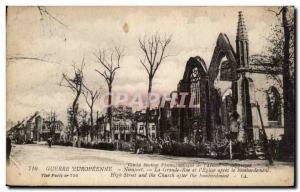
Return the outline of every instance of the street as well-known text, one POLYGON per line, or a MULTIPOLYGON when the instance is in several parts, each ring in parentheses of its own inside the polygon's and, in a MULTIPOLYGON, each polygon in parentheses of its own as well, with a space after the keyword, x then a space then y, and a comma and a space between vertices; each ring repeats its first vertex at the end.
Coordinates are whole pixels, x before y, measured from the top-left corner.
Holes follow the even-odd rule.
MULTIPOLYGON (((76 163, 80 164, 88 162, 88 163, 103 164, 103 163, 112 165, 121 164, 125 164, 129 162, 155 162, 159 163, 166 162, 177 162, 179 159, 181 162, 192 163, 202 163, 225 164, 231 165, 238 164, 248 164, 266 166, 269 164, 266 160, 219 160, 207 158, 187 157, 179 157, 162 155, 154 154, 133 154, 132 152, 116 151, 112 151, 93 149, 78 148, 72 147, 59 146, 55 145, 50 148, 46 145, 29 144, 27 145, 15 145, 12 150, 11 157, 17 164, 24 165, 28 165, 39 162, 48 163, 58 162, 63 163, 76 163)), ((275 162, 275 165, 292 165, 291 163, 279 162, 275 162)))
MULTIPOLYGON (((106 181, 107 177, 112 178, 117 178, 121 181, 124 179, 133 185, 137 184, 146 185, 150 185, 144 179, 143 182, 137 182, 131 178, 124 178, 124 170, 127 175, 131 176, 141 171, 155 173, 154 166, 158 169, 162 165, 161 175, 167 177, 171 175, 165 174, 166 167, 171 167, 177 163, 182 163, 188 165, 196 165, 196 167, 201 167, 205 165, 214 168, 223 168, 222 169, 233 167, 254 167, 267 168, 269 173, 259 173, 262 174, 268 174, 274 171, 279 174, 280 173, 293 172, 293 164, 284 162, 275 162, 274 166, 269 167, 267 160, 218 160, 206 158, 197 158, 166 156, 155 154, 134 154, 130 152, 116 151, 109 151, 92 149, 88 149, 60 146, 53 145, 50 149, 47 145, 30 144, 26 145, 15 145, 12 150, 11 160, 7 167, 8 178, 14 178, 9 181, 12 185, 18 176, 18 184, 21 180, 26 184, 31 183, 35 178, 39 185, 40 181, 44 179, 44 184, 55 185, 81 185, 77 179, 81 177, 80 181, 85 181, 84 184, 95 185, 124 185, 124 183, 118 183, 106 181), (111 169, 110 171, 96 172, 72 172, 74 177, 72 180, 53 180, 53 178, 42 178, 51 176, 48 172, 50 170, 59 176, 62 171, 57 169, 65 168, 70 166, 100 167, 104 169, 111 169), (106 183, 99 183, 99 180, 94 180, 89 178, 99 178, 99 173, 106 183), (27 180, 29 176, 31 179, 27 180)), ((251 173, 246 176, 250 177, 258 173, 251 173)), ((180 185, 180 182, 175 182, 174 185, 180 185)), ((253 180, 249 180, 248 184, 252 184, 253 180)), ((52 174, 52 177, 57 176, 52 174)), ((277 175, 272 174, 273 177, 277 175)))

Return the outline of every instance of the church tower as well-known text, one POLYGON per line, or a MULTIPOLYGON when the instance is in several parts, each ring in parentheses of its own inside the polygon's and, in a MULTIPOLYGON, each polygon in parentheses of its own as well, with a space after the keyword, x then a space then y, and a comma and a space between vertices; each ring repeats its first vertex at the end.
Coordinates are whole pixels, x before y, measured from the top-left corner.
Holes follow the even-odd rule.
POLYGON ((243 15, 241 11, 239 11, 238 20, 237 32, 236 37, 236 48, 238 65, 240 65, 237 67, 247 69, 249 66, 249 44, 247 32, 245 23, 243 15))
POLYGON ((251 142, 253 138, 253 118, 252 114, 254 114, 255 109, 252 104, 254 101, 254 92, 253 87, 254 87, 252 79, 250 78, 249 63, 249 42, 245 22, 242 12, 240 11, 238 14, 238 22, 236 38, 236 56, 238 66, 237 67, 237 80, 236 84, 237 96, 237 102, 236 109, 240 116, 242 120, 244 126, 247 139, 248 142, 251 142))

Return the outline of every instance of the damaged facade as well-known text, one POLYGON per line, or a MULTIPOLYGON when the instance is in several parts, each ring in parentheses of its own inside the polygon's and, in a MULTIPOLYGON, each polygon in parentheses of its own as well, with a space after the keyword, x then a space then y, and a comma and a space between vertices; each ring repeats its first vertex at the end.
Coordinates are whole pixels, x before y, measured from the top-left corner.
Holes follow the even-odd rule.
MULTIPOLYGON (((127 106, 120 105, 116 107, 112 107, 112 131, 110 136, 110 132, 108 120, 108 116, 104 116, 97 118, 96 124, 97 138, 101 140, 107 140, 105 139, 110 138, 113 140, 119 140, 129 142, 133 141, 135 134, 146 136, 146 128, 145 123, 146 119, 146 114, 145 110, 133 112, 132 108, 127 106)), ((155 109, 150 110, 149 119, 148 133, 151 138, 154 139, 157 137, 158 121, 158 111, 159 110, 155 109)))
POLYGON ((62 133, 64 129, 64 125, 63 125, 62 121, 56 119, 54 116, 50 115, 45 115, 39 112, 35 112, 34 114, 27 118, 26 118, 20 122, 19 122, 8 131, 8 134, 11 134, 16 143, 21 143, 46 141, 50 136, 55 141, 57 141, 61 139, 62 133))
MULTIPOLYGON (((242 13, 239 11, 235 50, 226 34, 219 33, 208 70, 206 64, 200 56, 192 57, 187 61, 183 77, 178 84, 177 89, 177 93, 187 92, 188 94, 186 103, 189 103, 192 94, 195 96, 194 103, 197 107, 191 108, 183 108, 167 109, 167 107, 161 110, 173 112, 175 110, 176 114, 170 124, 170 116, 161 116, 161 130, 166 130, 172 128, 177 130, 177 134, 174 134, 177 140, 183 141, 187 139, 195 141, 200 141, 218 142, 217 140, 224 138, 224 134, 229 131, 230 116, 235 110, 239 115, 245 131, 245 138, 247 142, 252 142, 259 139, 259 132, 261 125, 257 109, 257 103, 260 107, 263 121, 268 138, 273 137, 280 140, 283 133, 283 115, 282 88, 275 81, 268 78, 268 74, 272 73, 278 76, 279 80, 283 78, 279 69, 271 68, 255 63, 251 63, 249 57, 249 43, 245 22, 242 13)), ((160 137, 167 133, 162 131, 160 137)), ((180 94, 178 100, 180 100, 180 94)))

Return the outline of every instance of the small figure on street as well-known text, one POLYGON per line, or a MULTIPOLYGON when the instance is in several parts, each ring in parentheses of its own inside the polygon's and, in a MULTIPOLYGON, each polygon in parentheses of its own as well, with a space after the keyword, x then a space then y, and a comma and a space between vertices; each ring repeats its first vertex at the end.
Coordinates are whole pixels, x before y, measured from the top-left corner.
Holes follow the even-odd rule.
POLYGON ((51 148, 52 142, 52 137, 49 137, 47 141, 48 143, 49 148, 51 148))
POLYGON ((7 163, 9 163, 11 151, 12 146, 11 141, 10 134, 6 139, 6 157, 7 163))
POLYGON ((246 141, 245 128, 243 122, 240 122, 239 125, 239 129, 237 139, 237 145, 238 149, 237 147, 239 153, 239 157, 240 159, 244 159, 246 156, 247 152, 246 141))
POLYGON ((195 138, 196 136, 196 143, 200 143, 201 144, 203 139, 202 126, 201 128, 197 130, 196 134, 195 138))

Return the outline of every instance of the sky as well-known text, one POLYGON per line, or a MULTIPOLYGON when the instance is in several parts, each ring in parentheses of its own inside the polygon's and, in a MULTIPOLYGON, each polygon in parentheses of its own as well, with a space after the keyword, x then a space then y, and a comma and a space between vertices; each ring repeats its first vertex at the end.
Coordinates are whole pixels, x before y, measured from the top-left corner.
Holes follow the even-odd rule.
MULTIPOLYGON (((250 55, 262 53, 267 45, 266 39, 271 31, 271 26, 278 22, 275 13, 268 11, 276 7, 44 7, 53 17, 40 13, 38 7, 9 7, 7 15, 7 57, 35 57, 47 61, 29 60, 20 59, 16 60, 7 60, 6 68, 7 82, 7 120, 16 122, 25 118, 37 111, 55 111, 61 120, 66 124, 66 112, 74 97, 70 89, 58 85, 64 72, 72 76, 73 64, 80 65, 84 57, 86 65, 84 71, 85 80, 88 86, 94 89, 101 87, 105 90, 107 89, 104 79, 96 73, 94 69, 103 69, 98 63, 93 53, 100 48, 110 49, 118 45, 125 50, 125 54, 120 63, 120 68, 117 72, 113 85, 113 91, 117 91, 133 93, 139 92, 146 93, 148 81, 147 74, 139 61, 143 56, 138 44, 139 38, 157 33, 163 35, 172 35, 172 40, 166 51, 170 57, 163 61, 155 76, 153 83, 153 90, 162 93, 168 93, 176 89, 177 84, 183 75, 186 63, 190 57, 199 56, 203 58, 208 68, 219 33, 226 33, 234 49, 238 17, 238 11, 243 12, 248 34, 250 55), (129 28, 124 30, 124 24, 129 28)), ((84 109, 88 109, 83 97, 81 97, 79 106, 84 109)), ((95 107, 95 111, 105 111, 98 102, 95 107)))

